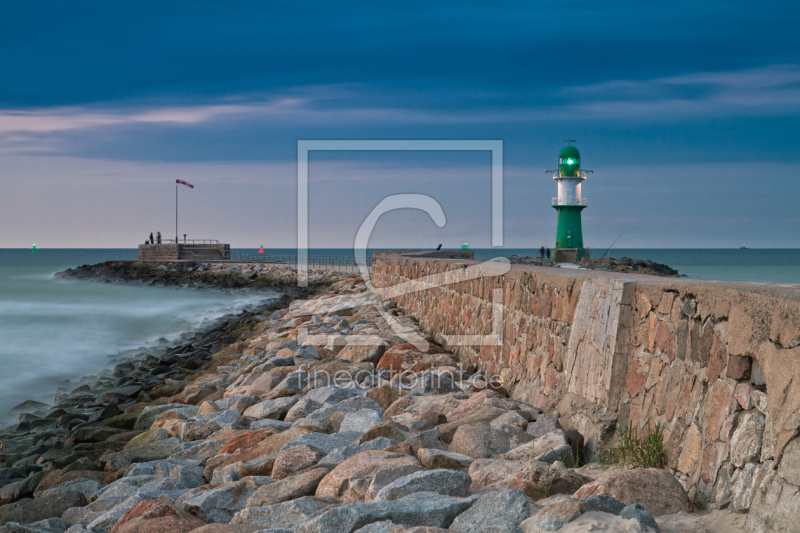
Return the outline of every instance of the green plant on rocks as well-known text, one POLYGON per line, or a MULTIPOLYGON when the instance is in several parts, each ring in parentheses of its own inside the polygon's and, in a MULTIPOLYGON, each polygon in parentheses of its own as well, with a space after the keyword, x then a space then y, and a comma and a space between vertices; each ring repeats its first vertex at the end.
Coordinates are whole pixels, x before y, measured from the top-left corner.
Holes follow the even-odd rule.
POLYGON ((664 428, 659 423, 651 424, 649 420, 645 425, 644 430, 640 432, 630 424, 626 424, 617 428, 619 439, 617 445, 610 450, 602 462, 609 464, 623 465, 632 468, 663 468, 666 453, 664 443, 664 428))

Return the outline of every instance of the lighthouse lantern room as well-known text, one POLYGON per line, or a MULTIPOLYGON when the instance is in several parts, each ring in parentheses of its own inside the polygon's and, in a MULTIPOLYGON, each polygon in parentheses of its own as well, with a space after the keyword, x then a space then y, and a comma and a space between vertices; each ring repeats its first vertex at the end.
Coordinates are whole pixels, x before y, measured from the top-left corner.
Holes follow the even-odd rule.
POLYGON ((579 150, 570 143, 575 141, 570 139, 567 146, 563 147, 559 154, 558 169, 548 171, 558 183, 558 196, 552 199, 551 203, 558 213, 558 220, 555 247, 552 251, 550 259, 555 262, 576 262, 589 255, 588 250, 584 248, 581 219, 581 213, 588 205, 587 199, 582 196, 582 183, 592 170, 581 170, 581 158, 579 150))

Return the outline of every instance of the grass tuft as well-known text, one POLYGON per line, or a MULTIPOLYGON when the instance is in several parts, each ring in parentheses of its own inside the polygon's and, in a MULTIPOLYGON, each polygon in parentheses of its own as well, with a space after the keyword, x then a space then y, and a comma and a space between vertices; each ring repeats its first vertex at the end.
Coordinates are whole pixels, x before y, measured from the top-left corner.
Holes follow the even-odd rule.
POLYGON ((664 444, 664 428, 658 423, 651 425, 648 421, 641 435, 630 423, 617 428, 619 440, 616 446, 609 451, 603 462, 625 466, 632 468, 663 468, 666 454, 664 444))

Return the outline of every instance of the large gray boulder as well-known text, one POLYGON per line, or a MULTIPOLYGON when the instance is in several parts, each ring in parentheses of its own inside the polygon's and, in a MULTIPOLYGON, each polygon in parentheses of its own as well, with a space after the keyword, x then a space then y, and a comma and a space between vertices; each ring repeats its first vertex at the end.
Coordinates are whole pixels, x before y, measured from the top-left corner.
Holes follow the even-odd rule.
POLYGON ((268 506, 247 508, 237 513, 230 522, 234 524, 244 524, 258 526, 262 528, 289 528, 293 529, 313 515, 331 506, 330 502, 312 497, 305 497, 268 506))
POLYGON ((361 409, 357 411, 347 413, 340 425, 339 432, 351 432, 364 433, 374 426, 380 424, 383 420, 382 413, 372 409, 361 409))
POLYGON ((202 487, 194 489, 183 496, 175 503, 177 507, 206 522, 213 523, 225 523, 230 522, 235 513, 245 508, 248 499, 263 485, 272 482, 270 478, 253 476, 231 483, 212 488, 202 487))
POLYGON ((371 501, 385 501, 396 500, 420 492, 433 492, 447 496, 465 497, 467 493, 472 479, 467 473, 454 470, 438 469, 427 471, 419 471, 400 478, 382 488, 371 501))
POLYGON ((457 516, 450 527, 450 531, 462 533, 482 533, 486 531, 506 531, 511 532, 518 531, 517 527, 521 522, 529 517, 529 507, 526 495, 521 490, 508 490, 504 491, 491 492, 482 496, 472 505, 470 509, 457 516))
POLYGON ((361 452, 371 450, 384 450, 390 446, 398 444, 398 441, 383 437, 379 437, 361 444, 353 444, 340 448, 335 449, 319 461, 318 465, 333 468, 347 459, 361 452))
POLYGON ((264 401, 251 406, 244 411, 244 415, 252 418, 261 419, 280 419, 286 416, 288 412, 300 399, 297 395, 290 397, 285 397, 264 401))
POLYGON ((369 503, 352 503, 331 508, 319 514, 296 527, 296 533, 352 533, 356 530, 372 523, 389 520, 397 524, 443 528, 447 528, 456 517, 471 506, 476 498, 460 498, 443 496, 437 493, 424 492, 407 496, 398 500, 369 503))
POLYGON ((60 518, 64 511, 72 507, 82 507, 86 506, 88 501, 82 492, 72 491, 38 498, 20 505, 4 515, 0 519, 0 524, 5 524, 11 522, 22 524, 29 524, 52 518, 60 518))
POLYGON ((362 435, 358 432, 342 432, 330 434, 315 432, 303 434, 293 441, 282 446, 281 451, 285 450, 292 447, 308 445, 328 453, 334 450, 348 446, 362 435))

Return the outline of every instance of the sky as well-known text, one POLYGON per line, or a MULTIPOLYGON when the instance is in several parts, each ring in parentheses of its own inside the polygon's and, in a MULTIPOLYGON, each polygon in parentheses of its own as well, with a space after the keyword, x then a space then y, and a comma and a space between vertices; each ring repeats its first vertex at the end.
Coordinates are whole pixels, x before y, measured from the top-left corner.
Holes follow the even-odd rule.
MULTIPOLYGON (((0 247, 133 248, 152 232, 175 235, 175 178, 195 184, 179 191, 179 235, 220 240, 238 247, 294 248, 297 241, 297 140, 362 139, 470 139, 503 141, 504 247, 536 248, 555 239, 556 211, 549 205, 557 186, 545 171, 557 167, 557 154, 567 138, 575 139, 585 168, 594 170, 582 187, 589 206, 583 212, 584 245, 603 249, 619 236, 618 248, 800 247, 800 35, 798 2, 678 1, 667 3, 618 1, 454 2, 192 2, 3 0, 0 13, 0 247)), ((489 152, 312 152, 309 163, 309 234, 311 247, 351 247, 361 223, 385 196, 402 193, 426 194, 440 203, 448 221, 441 229, 423 212, 405 209, 384 214, 369 240, 373 248, 491 246, 491 156, 489 152)))

